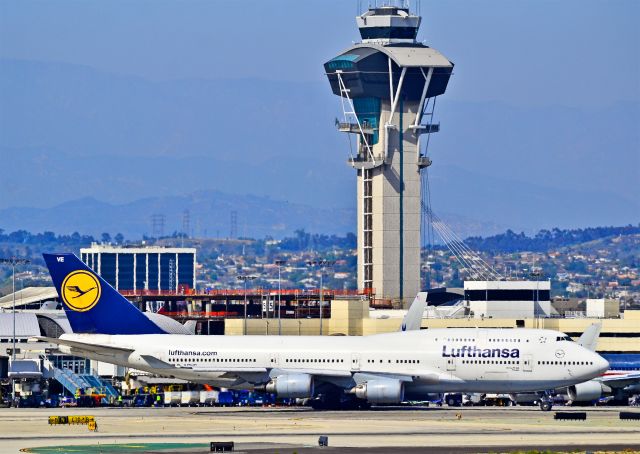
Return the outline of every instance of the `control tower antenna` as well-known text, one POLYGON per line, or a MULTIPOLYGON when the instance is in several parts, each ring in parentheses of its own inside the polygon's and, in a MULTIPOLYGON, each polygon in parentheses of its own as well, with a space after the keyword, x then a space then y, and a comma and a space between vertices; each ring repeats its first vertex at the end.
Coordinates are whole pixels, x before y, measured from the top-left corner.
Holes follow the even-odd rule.
POLYGON ((432 163, 421 151, 420 140, 423 135, 439 132, 439 125, 432 122, 435 97, 445 92, 454 65, 438 51, 415 41, 422 18, 410 12, 408 1, 376 2, 356 18, 362 41, 325 63, 324 68, 334 94, 341 97, 344 121, 336 123, 340 131, 356 135, 358 140, 357 153, 347 160, 357 172, 358 226, 358 285, 360 289, 373 289, 381 298, 411 301, 420 289, 421 210, 421 171, 432 163))

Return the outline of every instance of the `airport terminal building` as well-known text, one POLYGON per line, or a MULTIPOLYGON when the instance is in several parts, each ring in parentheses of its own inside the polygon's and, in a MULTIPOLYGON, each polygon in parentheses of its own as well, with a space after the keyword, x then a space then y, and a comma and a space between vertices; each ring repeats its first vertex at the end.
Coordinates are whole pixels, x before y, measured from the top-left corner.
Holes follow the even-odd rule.
POLYGON ((135 247, 116 246, 94 243, 88 248, 81 248, 80 253, 81 260, 94 270, 110 284, 120 291, 176 291, 194 289, 196 285, 196 248, 186 248, 146 247, 145 246, 135 247))

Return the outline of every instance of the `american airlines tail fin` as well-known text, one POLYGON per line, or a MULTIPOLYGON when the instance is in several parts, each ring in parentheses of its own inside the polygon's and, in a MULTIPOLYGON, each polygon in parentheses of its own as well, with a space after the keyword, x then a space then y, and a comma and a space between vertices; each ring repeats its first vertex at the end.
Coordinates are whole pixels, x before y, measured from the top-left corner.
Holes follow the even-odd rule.
POLYGON ((402 322, 400 331, 405 331, 420 330, 422 319, 427 303, 428 292, 419 292, 416 296, 402 322))
POLYGON ((585 330, 578 340, 578 344, 585 348, 595 352, 602 325, 600 322, 591 325, 585 330))
POLYGON ((71 326, 75 333, 128 334, 165 334, 164 330, 154 323, 110 285, 87 266, 76 256, 70 253, 61 254, 42 254, 71 326))

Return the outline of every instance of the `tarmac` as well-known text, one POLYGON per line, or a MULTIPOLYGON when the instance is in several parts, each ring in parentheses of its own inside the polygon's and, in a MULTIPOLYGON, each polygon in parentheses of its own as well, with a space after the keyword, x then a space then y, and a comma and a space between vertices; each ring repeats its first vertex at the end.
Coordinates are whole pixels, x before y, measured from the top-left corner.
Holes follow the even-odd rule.
POLYGON ((640 421, 623 421, 619 419, 619 411, 640 411, 636 408, 620 407, 556 407, 550 412, 542 412, 536 407, 380 407, 365 411, 319 411, 297 408, 230 408, 184 407, 178 408, 0 409, 0 452, 69 453, 209 453, 209 441, 234 441, 235 452, 266 453, 305 453, 322 451, 327 453, 392 452, 436 452, 459 453, 533 451, 580 452, 640 452, 640 421), (86 425, 48 425, 48 416, 93 415, 98 423, 98 432, 91 432, 86 425), (587 421, 554 421, 554 411, 587 411, 587 421), (329 448, 318 448, 318 437, 328 435, 329 448))

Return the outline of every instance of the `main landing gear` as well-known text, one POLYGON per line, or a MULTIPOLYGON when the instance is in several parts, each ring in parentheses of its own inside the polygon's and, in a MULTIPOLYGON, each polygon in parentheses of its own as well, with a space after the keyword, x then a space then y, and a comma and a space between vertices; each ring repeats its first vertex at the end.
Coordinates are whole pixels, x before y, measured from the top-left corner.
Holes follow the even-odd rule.
POLYGON ((544 392, 541 396, 539 403, 540 410, 545 411, 549 411, 552 409, 553 403, 553 398, 550 392, 544 392))
POLYGON ((365 400, 360 399, 351 394, 345 394, 343 390, 334 386, 323 386, 316 397, 309 400, 308 405, 317 410, 367 410, 371 408, 371 404, 365 400))
POLYGON ((539 404, 540 410, 545 411, 549 411, 551 410, 553 405, 551 400, 547 398, 543 398, 540 402, 539 404))

